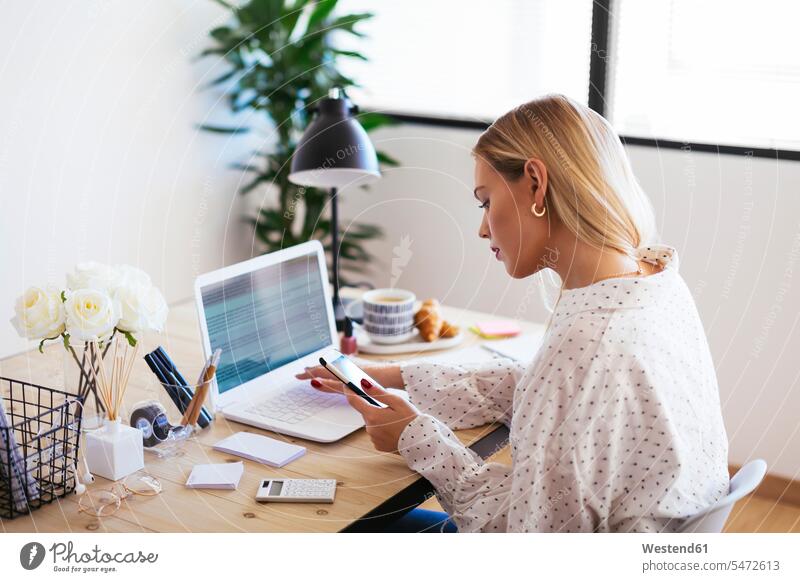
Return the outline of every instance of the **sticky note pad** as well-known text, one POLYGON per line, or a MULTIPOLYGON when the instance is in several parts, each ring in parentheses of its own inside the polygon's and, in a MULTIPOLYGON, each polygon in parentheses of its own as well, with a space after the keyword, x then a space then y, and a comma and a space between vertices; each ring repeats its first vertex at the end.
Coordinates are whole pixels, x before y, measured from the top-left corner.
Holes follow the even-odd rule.
POLYGON ((264 464, 275 467, 281 467, 305 454, 306 448, 262 435, 246 432, 239 432, 213 445, 213 449, 239 456, 264 464))
POLYGON ((234 463, 206 464, 195 465, 185 485, 190 488, 207 489, 236 489, 242 476, 244 469, 244 465, 241 461, 234 463))
POLYGON ((507 320, 498 320, 496 321, 480 322, 475 325, 478 334, 486 338, 499 337, 512 337, 521 333, 521 328, 516 322, 507 320))

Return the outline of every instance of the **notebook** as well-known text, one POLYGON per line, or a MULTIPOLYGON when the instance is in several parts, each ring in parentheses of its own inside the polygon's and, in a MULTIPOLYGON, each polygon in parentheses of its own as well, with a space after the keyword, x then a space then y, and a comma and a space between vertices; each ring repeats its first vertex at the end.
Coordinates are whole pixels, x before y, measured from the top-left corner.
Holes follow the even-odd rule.
POLYGON ((540 347, 543 339, 543 332, 541 333, 528 333, 513 338, 496 340, 482 343, 482 347, 501 356, 510 358, 518 362, 526 364, 532 360, 540 347))
POLYGON ((239 456, 251 460, 274 467, 281 467, 305 454, 306 448, 254 433, 246 432, 239 432, 216 443, 213 447, 216 450, 239 456))
MULTIPOLYGON (((414 358, 413 362, 420 362, 444 364, 454 364, 458 365, 469 364, 482 363, 496 359, 492 352, 485 349, 480 345, 474 345, 469 347, 455 350, 447 350, 441 351, 433 355, 414 358)), ((370 361, 368 365, 372 365, 375 363, 370 361)))
POLYGON ((186 487, 198 489, 236 489, 242 476, 244 469, 244 465, 242 461, 233 463, 207 464, 195 465, 186 483, 186 487))
MULTIPOLYGON (((10 483, 10 501, 18 512, 29 512, 28 499, 33 500, 39 498, 39 488, 35 473, 35 468, 28 467, 23 456, 22 449, 18 444, 15 437, 15 428, 9 420, 4 407, 2 395, 0 398, 0 484, 3 488, 10 483)), ((9 499, 6 495, 6 491, 0 491, 4 503, 9 499)))

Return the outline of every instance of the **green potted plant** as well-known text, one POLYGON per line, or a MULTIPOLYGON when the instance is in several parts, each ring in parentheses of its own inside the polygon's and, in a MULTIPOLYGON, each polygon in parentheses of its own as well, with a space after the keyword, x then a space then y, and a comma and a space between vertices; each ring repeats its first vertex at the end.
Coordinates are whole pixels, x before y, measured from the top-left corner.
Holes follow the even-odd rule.
MULTIPOLYGON (((247 217, 266 253, 313 239, 319 239, 330 253, 331 220, 324 213, 328 193, 324 190, 298 187, 288 180, 291 159, 298 141, 313 115, 313 103, 337 86, 345 90, 358 84, 340 71, 338 65, 341 59, 367 59, 360 52, 336 48, 335 35, 365 36, 355 27, 372 17, 372 13, 334 14, 338 0, 249 0, 238 7, 224 0, 214 0, 231 12, 231 22, 210 31, 214 44, 200 55, 222 57, 229 69, 211 82, 210 86, 224 86, 232 113, 253 110, 264 114, 265 120, 274 133, 275 141, 264 151, 256 152, 255 162, 233 166, 250 174, 250 179, 240 190, 241 195, 271 184, 278 192, 278 205, 260 209, 256 215, 247 217), (305 206, 303 214, 297 211, 300 204, 305 206)), ((364 273, 374 258, 364 247, 364 242, 383 235, 378 225, 350 222, 342 236, 339 255, 343 284, 349 284, 346 273, 364 273)), ((394 122, 390 117, 376 113, 362 113, 357 117, 367 132, 394 122)), ((202 125, 202 129, 218 133, 235 134, 248 132, 251 128, 202 125)), ((397 165, 396 161, 379 151, 378 158, 382 165, 397 165)))

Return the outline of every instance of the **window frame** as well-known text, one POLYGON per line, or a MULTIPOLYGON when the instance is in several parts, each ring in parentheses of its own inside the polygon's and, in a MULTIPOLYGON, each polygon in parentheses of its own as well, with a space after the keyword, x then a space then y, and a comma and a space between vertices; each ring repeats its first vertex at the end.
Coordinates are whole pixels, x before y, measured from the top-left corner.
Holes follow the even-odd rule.
MULTIPOLYGON (((588 107, 605 116, 605 104, 609 71, 608 62, 612 21, 610 17, 613 0, 593 0, 590 51, 589 85, 588 90, 588 107)), ((650 147, 661 149, 706 152, 720 154, 773 159, 777 161, 781 160, 800 161, 800 150, 793 150, 672 140, 619 135, 623 144, 650 147)), ((481 120, 402 113, 404 112, 388 110, 379 112, 399 122, 439 127, 484 130, 491 124, 491 120, 481 120)))

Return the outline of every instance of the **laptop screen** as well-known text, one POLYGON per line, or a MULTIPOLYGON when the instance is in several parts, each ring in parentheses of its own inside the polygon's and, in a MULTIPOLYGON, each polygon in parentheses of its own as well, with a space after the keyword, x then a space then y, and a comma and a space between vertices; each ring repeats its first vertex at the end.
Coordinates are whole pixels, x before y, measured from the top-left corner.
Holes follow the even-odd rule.
POLYGON ((212 352, 220 347, 222 351, 216 377, 220 394, 332 344, 322 278, 316 253, 312 253, 202 287, 201 295, 212 352))

